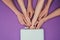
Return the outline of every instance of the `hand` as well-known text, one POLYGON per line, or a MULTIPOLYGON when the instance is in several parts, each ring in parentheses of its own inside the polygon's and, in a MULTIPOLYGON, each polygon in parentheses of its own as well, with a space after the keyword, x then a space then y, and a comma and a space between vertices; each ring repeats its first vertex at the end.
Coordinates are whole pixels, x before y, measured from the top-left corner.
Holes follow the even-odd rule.
POLYGON ((45 18, 44 18, 40 20, 37 25, 36 29, 42 28, 41 27, 45 21, 45 18))
POLYGON ((30 19, 31 18, 32 18, 34 11, 32 7, 30 6, 29 5, 27 9, 27 13, 30 19))
POLYGON ((17 17, 20 24, 21 22, 21 24, 26 26, 29 27, 30 25, 26 20, 23 14, 22 13, 18 13, 17 17))
POLYGON ((40 28, 42 24, 42 23, 44 21, 40 20, 46 17, 47 17, 48 12, 48 8, 47 7, 43 10, 42 10, 41 14, 39 16, 37 22, 38 20, 38 24, 36 21, 37 28, 40 28), (41 23, 39 23, 40 21, 41 23))
POLYGON ((40 20, 48 15, 48 8, 46 6, 46 8, 42 10, 41 14, 39 14, 39 16, 38 20, 40 20))
POLYGON ((23 25, 25 25, 26 24, 23 19, 24 16, 22 15, 24 14, 18 13, 17 18, 20 24, 21 23, 23 25))

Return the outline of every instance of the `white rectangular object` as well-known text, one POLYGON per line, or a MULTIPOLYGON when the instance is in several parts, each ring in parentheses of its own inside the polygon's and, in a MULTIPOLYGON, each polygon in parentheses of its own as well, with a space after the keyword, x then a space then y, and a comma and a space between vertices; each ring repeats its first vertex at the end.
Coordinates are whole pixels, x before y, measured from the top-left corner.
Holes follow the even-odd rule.
POLYGON ((21 32, 20 30, 21 35, 19 36, 21 36, 21 40, 44 40, 44 30, 42 29, 21 29, 21 32))

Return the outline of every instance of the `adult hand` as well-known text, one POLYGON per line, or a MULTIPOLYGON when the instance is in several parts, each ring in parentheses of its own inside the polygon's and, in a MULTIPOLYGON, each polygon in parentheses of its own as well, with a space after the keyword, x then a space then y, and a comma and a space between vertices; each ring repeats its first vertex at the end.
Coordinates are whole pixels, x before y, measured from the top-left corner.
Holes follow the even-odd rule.
POLYGON ((30 25, 27 21, 22 13, 18 13, 17 17, 20 24, 21 23, 23 25, 28 26, 26 27, 30 27, 30 25))
POLYGON ((43 10, 42 11, 39 15, 38 21, 39 20, 40 20, 48 15, 48 8, 47 7, 43 10))

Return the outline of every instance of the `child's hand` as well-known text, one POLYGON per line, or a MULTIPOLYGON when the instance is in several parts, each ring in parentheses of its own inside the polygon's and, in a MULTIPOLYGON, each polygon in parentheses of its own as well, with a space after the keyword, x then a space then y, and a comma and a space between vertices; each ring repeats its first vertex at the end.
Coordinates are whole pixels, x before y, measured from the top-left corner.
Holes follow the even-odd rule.
POLYGON ((27 11, 27 15, 28 13, 29 18, 32 18, 34 11, 32 7, 33 6, 28 6, 27 11))

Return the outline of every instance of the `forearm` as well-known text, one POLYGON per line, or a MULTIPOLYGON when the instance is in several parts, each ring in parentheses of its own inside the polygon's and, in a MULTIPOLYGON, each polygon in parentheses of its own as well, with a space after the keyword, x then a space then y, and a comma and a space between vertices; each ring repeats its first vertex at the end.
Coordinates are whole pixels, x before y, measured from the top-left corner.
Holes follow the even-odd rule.
POLYGON ((34 25, 38 17, 40 12, 41 12, 43 6, 44 0, 38 0, 37 6, 36 7, 34 16, 32 20, 32 25, 34 25))
POLYGON ((46 17, 48 15, 48 11, 50 6, 52 2, 52 0, 48 0, 48 1, 44 8, 39 16, 39 20, 38 18, 39 21, 42 17, 46 17))
POLYGON ((60 8, 56 10, 46 17, 45 20, 46 21, 57 16, 60 16, 60 8))
POLYGON ((14 12, 17 16, 19 12, 13 3, 13 0, 1 0, 14 12))
POLYGON ((28 6, 32 6, 32 0, 28 0, 28 6))
POLYGON ((30 20, 27 14, 26 9, 24 5, 24 4, 23 0, 17 0, 18 3, 21 8, 24 15, 29 25, 30 24, 31 24, 30 20))
POLYGON ((48 1, 45 7, 47 7, 49 9, 50 6, 53 0, 48 0, 48 1))
POLYGON ((39 29, 43 24, 45 22, 48 20, 57 16, 60 16, 60 8, 56 10, 46 17, 40 20, 36 28, 39 29))
POLYGON ((52 0, 48 0, 47 4, 46 4, 44 9, 45 9, 47 13, 45 15, 43 12, 45 18, 48 14, 48 11, 52 2, 52 0))
POLYGON ((17 0, 18 3, 21 8, 24 15, 26 15, 26 8, 25 8, 23 0, 17 0))

